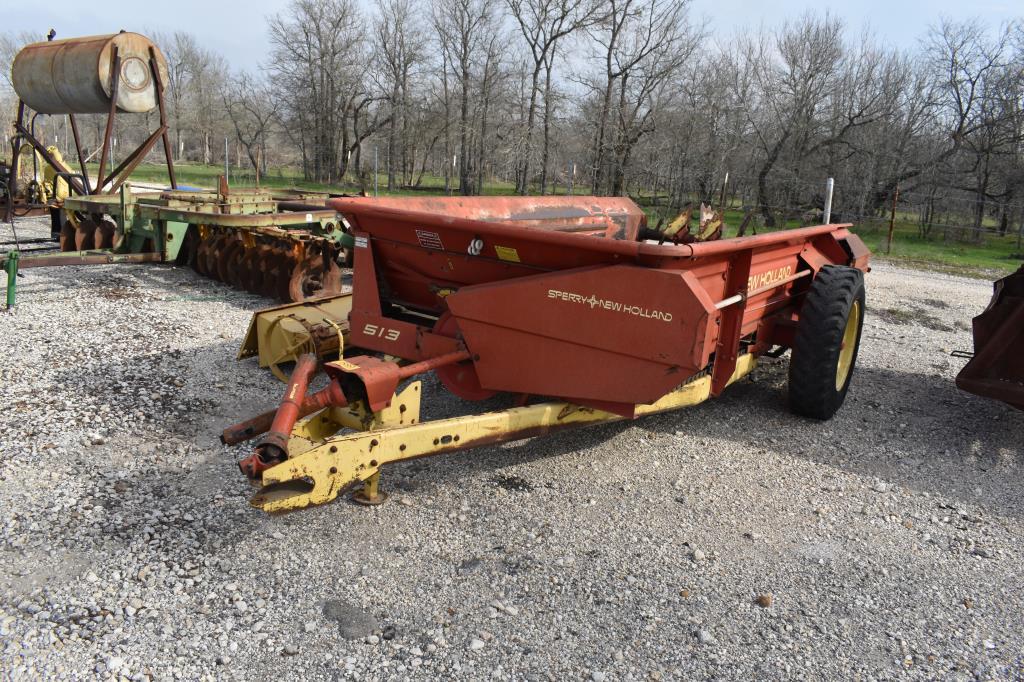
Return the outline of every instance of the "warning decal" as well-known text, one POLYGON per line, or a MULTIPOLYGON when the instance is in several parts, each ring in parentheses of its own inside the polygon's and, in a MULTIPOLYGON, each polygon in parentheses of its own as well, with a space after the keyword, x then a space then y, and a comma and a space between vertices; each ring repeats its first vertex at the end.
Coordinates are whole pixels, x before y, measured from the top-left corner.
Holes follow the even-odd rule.
POLYGON ((438 233, 432 231, 416 229, 416 235, 419 243, 422 247, 437 250, 444 250, 444 246, 438 233))
POLYGON ((495 251, 498 258, 505 261, 520 262, 520 260, 516 248, 501 246, 495 246, 495 251))

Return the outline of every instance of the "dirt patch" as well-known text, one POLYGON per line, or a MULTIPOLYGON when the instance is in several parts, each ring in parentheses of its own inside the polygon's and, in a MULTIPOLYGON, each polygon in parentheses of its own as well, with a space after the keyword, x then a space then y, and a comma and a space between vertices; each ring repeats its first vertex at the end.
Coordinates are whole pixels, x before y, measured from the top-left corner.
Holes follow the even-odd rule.
POLYGON ((500 487, 512 492, 529 492, 533 490, 533 485, 528 481, 518 476, 501 474, 490 478, 491 482, 500 487))
POLYGON ((908 308, 892 307, 877 311, 877 315, 887 322, 901 325, 922 326, 935 331, 953 331, 954 327, 944 322, 937 317, 918 307, 913 306, 908 308))
POLYGON ((104 299, 117 301, 134 298, 139 298, 140 294, 133 289, 121 286, 105 287, 97 290, 97 294, 104 299))

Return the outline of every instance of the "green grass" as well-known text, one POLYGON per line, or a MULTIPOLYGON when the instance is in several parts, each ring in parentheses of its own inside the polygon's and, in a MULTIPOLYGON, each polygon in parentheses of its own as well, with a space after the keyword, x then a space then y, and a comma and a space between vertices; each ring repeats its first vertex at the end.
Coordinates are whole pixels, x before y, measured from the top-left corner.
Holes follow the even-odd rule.
MULTIPOLYGON (((291 188, 295 187, 318 191, 351 191, 353 186, 341 186, 310 182, 303 180, 301 173, 291 168, 274 168, 265 176, 260 179, 260 186, 271 188, 291 188)), ((176 180, 179 185, 216 189, 219 176, 223 174, 223 166, 179 163, 175 165, 176 180)), ((131 174, 130 181, 164 184, 169 185, 169 178, 165 165, 142 164, 131 174)), ((230 186, 242 188, 255 186, 255 177, 251 170, 241 171, 229 169, 230 186)), ((98 169, 98 164, 88 164, 90 174, 94 175, 98 169)))
POLYGON ((895 231, 890 254, 886 254, 887 233, 880 230, 867 230, 860 235, 876 257, 915 267, 921 267, 992 280, 994 274, 1013 272, 1021 266, 1024 256, 1017 248, 1016 236, 986 235, 981 244, 971 244, 938 240, 925 240, 916 234, 916 230, 906 229, 895 231))
MULTIPOLYGON (((950 272, 989 279, 996 275, 1016 270, 1024 257, 1018 248, 1016 235, 986 235, 980 244, 945 242, 940 238, 924 239, 919 236, 912 216, 898 213, 891 253, 885 254, 887 221, 856 225, 853 230, 860 235, 872 252, 873 258, 889 260, 910 266, 950 272)), ((293 168, 274 168, 260 180, 260 186, 270 188, 295 188, 320 191, 356 193, 362 188, 356 183, 348 182, 330 185, 305 181, 299 171, 293 168)), ((177 180, 180 185, 215 188, 224 167, 185 163, 175 165, 177 180)), ((405 196, 440 195, 444 193, 444 177, 425 175, 419 189, 403 188, 389 193, 386 189, 387 179, 385 174, 377 174, 379 195, 405 196)), ((132 179, 142 182, 169 183, 165 167, 161 165, 140 165, 132 175, 132 179)), ((672 219, 671 210, 663 204, 654 207, 650 197, 640 197, 639 202, 647 213, 651 224, 656 224, 659 218, 672 219)), ((490 180, 481 193, 488 196, 506 196, 514 194, 514 184, 490 180)), ((230 169, 231 187, 254 187, 256 179, 251 171, 230 169)), ((734 236, 745 215, 739 209, 727 209, 725 213, 726 237, 734 236)), ((785 224, 772 228, 757 228, 759 233, 800 227, 799 220, 788 220, 785 224)), ((574 194, 589 194, 589 186, 577 186, 574 194)), ((367 191, 373 193, 373 184, 371 176, 367 181, 367 191)), ((563 186, 556 189, 556 193, 565 194, 563 186)), ((93 164, 90 169, 94 174, 97 168, 93 164)))
MULTIPOLYGON (((888 220, 857 224, 851 230, 860 236, 871 251, 873 259, 893 261, 907 266, 935 270, 985 279, 990 279, 1018 269, 1024 261, 1024 249, 1018 248, 1017 234, 1009 234, 1003 237, 993 233, 986 233, 978 244, 943 240, 940 228, 935 228, 936 236, 927 239, 920 236, 914 216, 897 214, 891 251, 887 253, 888 220)), ((728 208, 725 212, 726 237, 734 236, 746 215, 742 210, 728 208)), ((671 219, 671 211, 665 207, 646 205, 645 210, 652 225, 662 218, 671 219)), ((802 227, 801 221, 793 219, 771 228, 754 226, 759 233, 802 227)), ((751 225, 746 233, 751 235, 751 225)), ((993 222, 988 228, 996 226, 993 222)))
MULTIPOLYGON (((260 178, 259 186, 269 188, 296 188, 315 191, 336 192, 358 192, 361 188, 358 183, 348 180, 341 183, 329 184, 306 181, 299 170, 291 168, 272 168, 266 175, 260 178)), ((177 184, 213 189, 217 187, 218 177, 223 174, 223 166, 206 165, 187 163, 179 163, 174 165, 177 184)), ((440 176, 424 175, 420 188, 403 188, 390 192, 386 190, 387 174, 379 173, 377 180, 379 194, 395 196, 439 195, 444 193, 444 178, 440 176)), ((131 176, 131 181, 170 184, 165 165, 146 164, 139 166, 131 176)), ((229 169, 230 187, 244 188, 255 187, 255 176, 251 169, 229 169)), ((482 193, 486 195, 514 195, 514 184, 495 181, 486 184, 482 193)), ((373 175, 367 177, 367 191, 373 193, 373 175)), ((95 175, 97 164, 89 164, 89 171, 95 175)))
MULTIPOLYGON (((348 179, 343 183, 328 184, 306 181, 299 170, 292 168, 271 168, 267 175, 260 178, 260 186, 270 188, 296 188, 317 191, 346 192, 358 192, 361 188, 359 184, 348 179)), ((219 176, 223 174, 223 166, 180 163, 175 164, 177 184, 216 189, 219 176)), ((387 173, 380 173, 376 176, 379 195, 398 196, 444 195, 444 177, 425 174, 418 188, 400 188, 390 192, 386 191, 387 173)), ((142 164, 132 174, 130 179, 140 182, 170 184, 165 165, 142 164)), ((481 194, 485 196, 510 196, 515 194, 515 184, 493 179, 485 183, 481 194)), ((246 188, 255 186, 255 176, 251 169, 229 169, 230 187, 246 188)), ((582 195, 589 194, 589 186, 576 186, 573 194, 582 195)), ((367 175, 367 189, 371 194, 374 188, 372 175, 367 175)), ((565 194, 565 185, 558 185, 555 194, 565 194)), ((93 163, 87 165, 93 175, 97 170, 97 164, 93 163)), ((457 178, 452 178, 453 186, 457 186, 457 178)))

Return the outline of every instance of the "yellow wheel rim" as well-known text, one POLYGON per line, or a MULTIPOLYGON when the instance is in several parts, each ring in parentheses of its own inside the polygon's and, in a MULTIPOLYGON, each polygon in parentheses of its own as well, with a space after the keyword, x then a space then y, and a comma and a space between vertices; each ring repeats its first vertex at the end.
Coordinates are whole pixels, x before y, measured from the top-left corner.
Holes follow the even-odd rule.
POLYGON ((854 359, 861 316, 861 305, 859 301, 854 301, 849 313, 841 344, 836 372, 836 390, 841 391, 850 374, 854 359))

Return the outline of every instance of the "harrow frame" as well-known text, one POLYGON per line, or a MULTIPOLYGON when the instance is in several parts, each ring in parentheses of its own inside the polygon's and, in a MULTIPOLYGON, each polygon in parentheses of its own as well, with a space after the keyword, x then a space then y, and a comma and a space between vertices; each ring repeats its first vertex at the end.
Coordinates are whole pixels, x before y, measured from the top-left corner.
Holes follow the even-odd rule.
MULTIPOLYGON (((323 205, 330 195, 287 191, 229 190, 223 181, 218 192, 190 191, 134 192, 129 182, 122 184, 117 194, 74 196, 66 198, 61 208, 60 250, 40 254, 29 251, 20 252, 16 262, 19 269, 60 266, 138 262, 160 262, 195 265, 197 243, 223 235, 237 240, 249 249, 263 243, 277 244, 295 264, 322 256, 333 264, 335 280, 320 293, 327 295, 340 293, 342 274, 335 261, 343 259, 350 240, 344 231, 338 212, 323 205)), ((291 292, 279 288, 259 292, 287 299, 291 292)), ((0 267, 4 267, 12 252, 0 255, 0 267)), ((261 278, 263 273, 259 271, 253 275, 261 278)), ((17 285, 11 280, 9 290, 17 285)))

